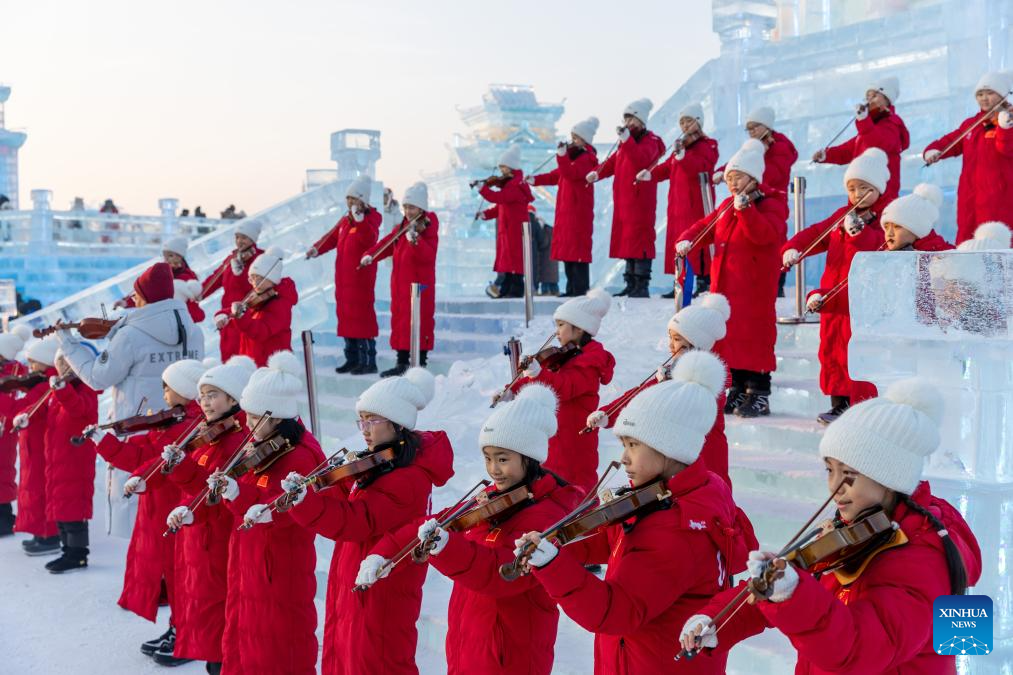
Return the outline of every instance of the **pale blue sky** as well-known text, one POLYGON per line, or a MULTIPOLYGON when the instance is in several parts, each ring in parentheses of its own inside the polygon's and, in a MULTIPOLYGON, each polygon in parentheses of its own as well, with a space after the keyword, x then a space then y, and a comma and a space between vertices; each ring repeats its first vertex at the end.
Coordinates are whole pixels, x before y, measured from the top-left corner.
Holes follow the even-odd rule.
POLYGON ((131 0, 15 0, 5 5, 0 40, 0 80, 14 87, 7 109, 7 125, 30 133, 21 155, 21 197, 26 204, 30 188, 52 188, 56 208, 65 208, 77 194, 92 203, 111 195, 124 210, 154 213, 158 197, 177 196, 187 208, 201 203, 210 215, 232 202, 252 213, 299 191, 306 168, 329 168, 329 133, 348 126, 381 129, 383 152, 377 173, 399 194, 423 171, 443 167, 452 132, 463 130, 454 105, 475 105, 490 82, 531 84, 542 101, 567 101, 560 131, 592 113, 602 119, 601 134, 608 134, 626 102, 647 95, 659 106, 699 66, 718 53, 718 40, 711 30, 710 1, 681 0, 553 2, 549 0, 396 2, 223 0, 180 0, 158 4, 131 0))

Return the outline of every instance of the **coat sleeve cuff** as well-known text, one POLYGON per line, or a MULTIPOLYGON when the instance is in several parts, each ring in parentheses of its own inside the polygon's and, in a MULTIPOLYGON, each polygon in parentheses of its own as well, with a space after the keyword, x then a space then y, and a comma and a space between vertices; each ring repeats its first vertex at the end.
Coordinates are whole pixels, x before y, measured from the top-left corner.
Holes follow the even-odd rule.
POLYGON ((769 623, 789 637, 794 634, 809 631, 829 613, 831 604, 836 600, 832 594, 828 591, 808 572, 799 571, 799 582, 790 599, 780 603, 764 602, 759 603, 759 608, 769 623))
POLYGON ((590 574, 576 558, 563 547, 554 559, 544 566, 539 568, 534 568, 533 574, 547 592, 554 598, 564 597, 576 591, 582 584, 585 575, 590 574))

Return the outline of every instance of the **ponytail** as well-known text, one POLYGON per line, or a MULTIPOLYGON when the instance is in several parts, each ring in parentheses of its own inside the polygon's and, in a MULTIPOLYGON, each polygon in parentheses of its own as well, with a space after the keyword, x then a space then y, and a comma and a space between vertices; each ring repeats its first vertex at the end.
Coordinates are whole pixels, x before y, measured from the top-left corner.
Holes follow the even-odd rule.
POLYGON ((916 502, 908 495, 900 495, 904 505, 927 518, 935 529, 943 544, 947 566, 949 571, 951 595, 964 595, 967 589, 967 574, 965 564, 959 551, 942 522, 926 508, 916 502))

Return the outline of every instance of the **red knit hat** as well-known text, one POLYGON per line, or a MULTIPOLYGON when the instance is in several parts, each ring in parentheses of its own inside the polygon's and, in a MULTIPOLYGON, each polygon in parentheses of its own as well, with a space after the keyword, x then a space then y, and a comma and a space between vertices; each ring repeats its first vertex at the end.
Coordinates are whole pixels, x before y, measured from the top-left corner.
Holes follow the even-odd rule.
POLYGON ((174 297, 174 288, 172 270, 168 263, 158 262, 147 269, 137 278, 134 284, 134 289, 147 303, 153 303, 174 297))

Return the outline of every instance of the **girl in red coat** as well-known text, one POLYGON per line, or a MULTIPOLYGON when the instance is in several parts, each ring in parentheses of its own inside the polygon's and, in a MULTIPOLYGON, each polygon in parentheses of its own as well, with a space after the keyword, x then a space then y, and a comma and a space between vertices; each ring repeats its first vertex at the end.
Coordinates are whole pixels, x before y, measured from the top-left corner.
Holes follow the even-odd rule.
POLYGON ((923 183, 916 186, 911 194, 895 199, 884 208, 880 218, 881 225, 884 232, 887 251, 944 251, 953 249, 953 246, 934 231, 933 226, 938 218, 943 199, 941 190, 935 185, 923 183))
POLYGON ((876 395, 876 389, 871 383, 852 380, 848 372, 848 344, 851 336, 848 286, 838 286, 847 278, 853 258, 857 252, 879 250, 885 240, 878 220, 890 198, 883 196, 888 177, 886 155, 877 148, 871 148, 849 165, 844 180, 849 201, 824 220, 808 227, 793 236, 782 248, 782 260, 785 267, 795 265, 802 258, 800 251, 808 250, 807 256, 827 252, 827 260, 819 287, 808 294, 807 310, 820 313, 820 385, 823 393, 831 397, 832 409, 818 415, 817 420, 822 424, 831 424, 849 405, 876 395), (840 222, 827 236, 823 236, 827 229, 840 222))
POLYGON ((899 83, 896 77, 887 77, 869 87, 866 93, 866 102, 857 106, 855 118, 856 136, 836 146, 817 151, 811 160, 818 163, 848 164, 870 148, 879 148, 886 154, 888 162, 888 181, 883 193, 888 201, 898 196, 900 187, 900 154, 910 146, 910 137, 903 120, 895 113, 894 104, 899 94, 899 83))
MULTIPOLYGON (((13 503, 17 497, 16 467, 17 457, 17 435, 12 423, 18 409, 15 389, 8 392, 0 392, 0 537, 12 535, 15 521, 13 503)), ((11 332, 0 334, 0 378, 21 377, 27 373, 26 367, 15 359, 31 335, 31 329, 23 324, 14 328, 11 332)))
POLYGON ((222 642, 226 624, 226 601, 231 538, 236 526, 230 510, 219 503, 213 506, 203 503, 193 512, 188 506, 197 494, 203 491, 212 472, 224 466, 235 453, 246 436, 244 425, 246 420, 239 406, 240 395, 256 368, 251 358, 239 355, 220 366, 208 369, 198 380, 199 400, 206 422, 205 429, 221 423, 227 429, 213 441, 196 443, 190 454, 172 444, 164 446, 162 457, 165 461, 169 479, 181 489, 181 505, 172 510, 166 520, 169 529, 177 532, 175 578, 179 601, 173 609, 176 638, 173 648, 157 650, 152 657, 158 664, 170 666, 193 660, 207 661, 209 672, 219 672, 223 657, 222 642))
POLYGON ((979 124, 981 118, 1009 95, 1013 82, 1007 73, 994 72, 983 75, 975 89, 975 95, 980 111, 960 124, 958 128, 926 146, 923 155, 926 164, 934 164, 940 160, 959 156, 964 159, 957 190, 957 245, 971 238, 977 226, 983 222, 997 220, 1009 224, 1013 223, 1013 205, 1009 197, 1009 186, 1013 185, 1013 118, 1009 104, 1005 103, 985 121, 979 124), (949 145, 975 124, 974 129, 948 150, 949 145))
POLYGON ((518 539, 516 553, 529 542, 537 545, 529 560, 535 578, 569 617, 595 635, 595 673, 601 675, 627 673, 724 673, 725 655, 714 655, 685 664, 673 660, 680 647, 672 635, 713 596, 730 586, 731 575, 745 569, 746 553, 757 544, 750 523, 732 499, 730 486, 697 461, 707 431, 711 428, 717 411, 716 396, 724 386, 725 368, 713 354, 696 351, 683 356, 674 367, 672 379, 639 394, 622 413, 614 431, 623 444, 622 462, 633 489, 661 488, 663 495, 638 511, 632 517, 560 549, 533 531, 518 539), (583 563, 609 563, 604 581, 583 568, 583 563))
MULTIPOLYGON (((664 270, 666 274, 675 274, 675 257, 674 248, 685 230, 705 215, 699 175, 705 173, 712 204, 714 199, 714 190, 709 180, 718 158, 718 142, 705 134, 702 129, 703 109, 699 104, 694 103, 685 107, 679 114, 679 124, 682 134, 673 146, 672 153, 668 160, 660 163, 651 170, 643 169, 637 175, 637 180, 642 182, 671 180, 668 195, 666 234, 664 252, 664 270)), ((696 274, 698 293, 709 287, 709 271, 704 264, 709 262, 709 255, 705 258, 704 251, 699 251, 690 261, 696 274)), ((674 290, 661 297, 674 299, 674 290)))
POLYGON ((361 476, 355 482, 308 493, 302 483, 306 471, 292 473, 283 484, 297 502, 290 514, 301 525, 336 542, 328 576, 322 669, 324 675, 372 673, 418 673, 415 661, 418 619, 426 567, 414 564, 400 565, 383 584, 363 594, 352 592, 362 561, 385 535, 427 515, 433 485, 443 485, 453 474, 453 451, 445 432, 415 431, 418 412, 433 398, 434 378, 423 368, 411 368, 402 376, 381 379, 362 394, 356 404, 360 428, 370 453, 392 448, 396 458, 361 476))
POLYGON ((325 459, 319 444, 298 419, 298 402, 306 392, 301 380, 302 365, 291 351, 282 351, 271 356, 266 367, 255 371, 242 393, 241 404, 251 431, 256 427, 252 442, 272 448, 271 452, 237 479, 217 471, 207 481, 211 490, 222 494, 237 523, 242 522, 248 528, 233 534, 230 548, 227 622, 223 643, 224 660, 221 672, 227 675, 253 673, 268 675, 315 674, 318 645, 315 635, 317 614, 313 599, 316 591, 314 534, 299 526, 287 512, 273 512, 264 504, 278 495, 282 479, 293 472, 307 475, 325 459))
POLYGON ((440 528, 436 518, 407 526, 395 536, 386 538, 362 564, 356 584, 373 585, 390 555, 415 536, 432 543, 430 562, 434 568, 454 581, 449 608, 446 650, 449 674, 486 673, 547 675, 551 672, 559 611, 539 584, 529 577, 508 584, 499 574, 499 566, 512 560, 513 541, 527 531, 542 530, 566 515, 579 501, 580 493, 540 465, 547 457, 549 437, 556 433, 555 396, 547 386, 532 384, 523 388, 515 400, 497 407, 484 424, 478 440, 492 485, 479 499, 488 501, 522 487, 527 493, 527 499, 495 517, 462 532, 451 533, 440 528))
POLYGON ((475 219, 490 220, 496 218, 496 255, 493 268, 499 277, 486 290, 487 295, 494 298, 522 297, 524 285, 523 270, 523 223, 528 220, 528 204, 534 201, 529 185, 525 182, 521 166, 521 154, 519 146, 514 145, 502 154, 499 160, 500 177, 486 180, 480 189, 480 195, 493 206, 477 213, 475 219))
POLYGON ((57 523, 62 552, 61 557, 46 564, 45 568, 55 575, 83 569, 88 565, 89 543, 88 521, 92 516, 96 454, 95 443, 89 438, 79 445, 72 444, 70 439, 80 435, 84 428, 97 423, 98 413, 98 394, 74 375, 59 350, 55 357, 56 374, 48 381, 52 392, 46 424, 45 442, 46 490, 46 519, 57 523))
POLYGON ((409 368, 411 344, 411 283, 421 284, 420 311, 420 365, 426 367, 428 353, 434 346, 435 283, 439 222, 435 213, 428 211, 428 191, 425 183, 417 182, 408 188, 403 199, 404 217, 387 236, 362 257, 360 265, 367 266, 388 257, 394 259, 391 274, 391 331, 390 344, 397 354, 397 361, 394 367, 381 373, 382 377, 401 375, 409 368), (390 241, 405 227, 405 233, 390 246, 390 241))
MULTIPOLYGON (((705 293, 691 305, 683 308, 672 317, 667 325, 670 354, 676 358, 694 349, 710 351, 715 343, 725 336, 730 307, 726 297, 718 293, 705 293)), ((731 486, 728 470, 728 444, 724 432, 725 426, 724 413, 720 412, 706 437, 700 457, 707 469, 720 476, 731 486)), ((612 428, 620 413, 642 388, 632 388, 613 401, 587 416, 586 424, 587 428, 612 428)), ((659 366, 656 375, 644 386, 649 387, 671 378, 671 366, 659 366)), ((725 395, 723 390, 718 398, 719 409, 724 409, 725 395)))
POLYGON ((586 175, 598 166, 597 152, 592 143, 599 124, 597 117, 591 117, 574 125, 571 131, 571 143, 560 142, 557 148, 557 168, 549 172, 525 178, 529 185, 558 185, 550 258, 555 261, 563 261, 567 283, 566 290, 560 297, 577 297, 585 294, 590 288, 589 268, 592 261, 592 252, 594 221, 594 186, 586 181, 586 175))
POLYGON ((57 374, 54 364, 59 343, 54 335, 31 343, 27 348, 26 357, 30 372, 43 374, 46 380, 29 389, 16 404, 11 428, 18 431, 19 470, 17 496, 17 514, 14 527, 15 532, 26 532, 34 536, 21 542, 26 554, 31 556, 55 554, 60 552, 61 543, 56 523, 47 517, 46 496, 45 438, 47 428, 48 402, 41 404, 29 418, 28 414, 40 400, 50 392, 49 378, 57 374))
POLYGON ((248 277, 252 288, 260 293, 264 300, 249 303, 235 302, 232 306, 232 316, 240 333, 240 353, 253 359, 258 366, 264 366, 271 355, 277 352, 290 350, 292 345, 292 311, 298 300, 298 294, 292 278, 282 277, 284 252, 276 247, 271 247, 258 257, 249 267, 248 277))
POLYGON ((581 434, 588 416, 599 404, 599 386, 610 383, 614 373, 615 359, 594 336, 598 333, 602 319, 610 308, 610 296, 601 289, 592 289, 587 295, 569 300, 558 307, 554 313, 557 339, 562 347, 570 345, 580 348, 578 353, 555 371, 541 368, 537 360, 533 360, 523 372, 524 377, 512 386, 514 394, 531 380, 550 386, 559 399, 558 420, 558 433, 551 438, 545 467, 585 491, 591 489, 597 480, 598 462, 598 441, 596 433, 581 434))
POLYGON ((711 289, 726 296, 732 308, 726 336, 714 346, 714 351, 730 368, 733 382, 723 411, 745 417, 769 415, 771 373, 775 368, 776 315, 775 308, 779 271, 779 251, 786 238, 787 201, 777 190, 759 183, 765 167, 763 145, 750 138, 725 166, 725 181, 732 195, 716 209, 722 216, 713 215, 700 220, 684 234, 685 239, 676 245, 676 253, 683 257, 696 248, 714 244, 715 254, 712 269, 711 289))
POLYGON ((644 183, 636 180, 636 176, 643 170, 652 168, 665 152, 665 143, 645 126, 653 103, 647 98, 634 101, 625 108, 622 125, 617 128, 618 146, 616 151, 608 156, 602 165, 586 175, 588 184, 613 175, 613 215, 609 257, 626 259, 624 278, 626 286, 615 295, 635 297, 648 297, 652 261, 655 256, 657 184, 652 181, 644 183))
MULTIPOLYGON (((938 596, 962 594, 979 580, 982 560, 977 541, 961 514, 944 500, 932 494, 929 484, 921 479, 925 458, 939 446, 938 427, 943 408, 942 398, 929 382, 915 379, 895 382, 882 398, 870 399, 849 409, 825 433, 819 445, 831 491, 847 478, 854 481, 833 493, 838 512, 827 527, 841 527, 867 517, 885 515, 893 525, 848 566, 818 576, 780 560, 783 570, 774 581, 770 600, 743 605, 716 634, 709 622, 739 589, 733 589, 718 596, 685 624, 680 641, 685 649, 705 648, 710 655, 725 652, 740 640, 773 626, 786 635, 798 652, 796 674, 865 673, 939 675, 956 673, 955 658, 933 649, 933 602, 938 596)), ((750 574, 761 575, 774 555, 756 550, 749 555, 750 574)))
POLYGON ((215 326, 220 332, 220 344, 221 360, 226 361, 239 352, 240 334, 238 328, 229 318, 233 303, 242 301, 252 289, 248 280, 248 265, 263 252, 256 245, 261 229, 261 224, 254 219, 240 221, 235 233, 235 249, 203 283, 199 299, 206 298, 220 288, 223 289, 221 307, 214 315, 215 326))
POLYGON ((368 175, 362 175, 351 183, 346 194, 348 213, 339 220, 337 224, 306 252, 307 259, 315 258, 332 250, 336 250, 335 267, 335 294, 337 318, 337 334, 345 340, 345 363, 336 368, 337 372, 355 375, 376 373, 376 338, 379 332, 374 304, 375 296, 376 266, 361 266, 361 258, 376 244, 384 215, 370 205, 372 182, 368 175))

